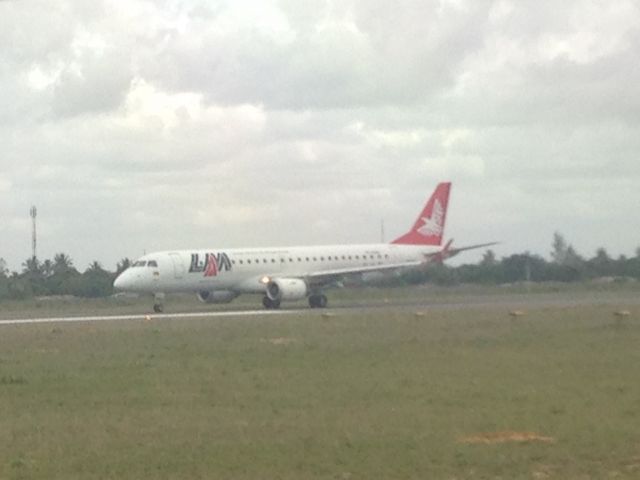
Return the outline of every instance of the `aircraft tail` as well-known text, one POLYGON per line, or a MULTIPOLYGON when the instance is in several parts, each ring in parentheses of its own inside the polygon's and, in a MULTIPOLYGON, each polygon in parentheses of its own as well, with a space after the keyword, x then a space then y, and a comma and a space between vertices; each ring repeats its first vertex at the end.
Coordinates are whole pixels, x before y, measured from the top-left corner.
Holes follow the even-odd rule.
POLYGON ((443 182, 438 185, 432 195, 427 202, 410 231, 390 243, 394 244, 417 245, 426 245, 437 246, 442 244, 450 190, 451 186, 451 182, 443 182))

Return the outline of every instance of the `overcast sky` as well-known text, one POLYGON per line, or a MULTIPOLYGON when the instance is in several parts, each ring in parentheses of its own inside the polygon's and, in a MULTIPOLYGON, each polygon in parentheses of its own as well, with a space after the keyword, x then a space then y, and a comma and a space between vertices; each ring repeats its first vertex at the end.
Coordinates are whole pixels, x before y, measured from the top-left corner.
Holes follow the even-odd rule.
MULTIPOLYGON (((65 251, 82 271, 95 259, 111 270, 119 259, 162 249, 302 245, 380 241, 380 221, 384 218, 386 241, 406 232, 436 184, 445 179, 454 182, 446 233, 458 246, 500 239, 497 256, 530 251, 548 257, 554 230, 562 232, 581 254, 591 256, 602 245, 613 255, 633 255, 640 242, 640 5, 636 0, 599 1, 367 0, 232 0, 226 1, 0 0, 0 254, 14 270, 31 254, 30 205, 38 207, 38 256, 43 259, 65 251)), ((459 259, 475 262, 483 252, 473 252, 459 259)))

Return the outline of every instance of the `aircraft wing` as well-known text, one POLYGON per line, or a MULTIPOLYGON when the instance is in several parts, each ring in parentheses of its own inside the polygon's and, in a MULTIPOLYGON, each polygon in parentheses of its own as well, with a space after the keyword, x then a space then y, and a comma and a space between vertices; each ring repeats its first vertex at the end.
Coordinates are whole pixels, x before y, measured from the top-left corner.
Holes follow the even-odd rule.
POLYGON ((354 268, 346 268, 330 270, 326 270, 319 272, 308 273, 300 276, 303 278, 309 283, 313 285, 321 285, 332 282, 338 279, 346 276, 372 272, 381 272, 390 271, 408 268, 413 268, 421 266, 428 262, 425 258, 425 261, 414 261, 391 264, 365 266, 354 268))
POLYGON ((431 253, 425 255, 433 260, 438 261, 442 261, 449 258, 454 256, 464 251, 486 247, 495 245, 500 242, 491 242, 487 243, 461 247, 455 248, 449 248, 454 240, 450 240, 441 251, 431 253))

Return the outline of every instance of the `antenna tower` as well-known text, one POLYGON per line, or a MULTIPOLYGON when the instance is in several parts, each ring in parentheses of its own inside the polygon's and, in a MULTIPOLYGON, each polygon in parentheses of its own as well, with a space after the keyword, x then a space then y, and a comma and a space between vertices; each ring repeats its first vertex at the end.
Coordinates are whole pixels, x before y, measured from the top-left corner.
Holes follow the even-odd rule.
POLYGON ((37 249, 36 251, 37 244, 36 221, 37 214, 37 210, 35 206, 32 206, 30 210, 30 214, 32 221, 32 258, 35 260, 37 257, 37 249))

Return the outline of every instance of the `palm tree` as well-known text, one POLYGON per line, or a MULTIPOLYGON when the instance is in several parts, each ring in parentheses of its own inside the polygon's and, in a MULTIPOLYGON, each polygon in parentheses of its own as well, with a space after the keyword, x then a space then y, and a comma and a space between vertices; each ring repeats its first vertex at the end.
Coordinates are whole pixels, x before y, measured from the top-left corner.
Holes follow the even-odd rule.
POLYGON ((42 272, 45 277, 50 277, 54 272, 54 265, 52 261, 48 259, 47 259, 42 263, 41 268, 42 272))
POLYGON ((130 259, 126 257, 119 262, 118 263, 116 269, 116 274, 118 275, 130 267, 131 263, 130 259))
POLYGON ((87 271, 94 272, 100 272, 104 271, 101 264, 96 260, 89 265, 89 266, 87 271))
POLYGON ((30 257, 22 264, 23 268, 23 273, 39 274, 41 273, 41 269, 40 264, 36 257, 30 257))
POLYGON ((63 273, 67 272, 73 268, 73 264, 71 258, 67 255, 63 253, 59 253, 54 256, 53 269, 54 273, 63 273))

